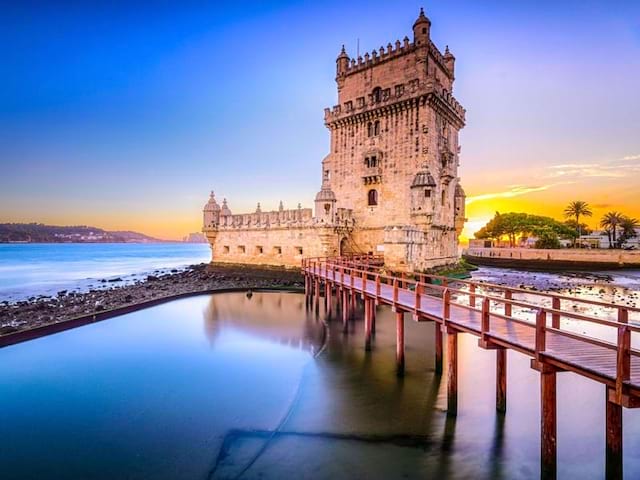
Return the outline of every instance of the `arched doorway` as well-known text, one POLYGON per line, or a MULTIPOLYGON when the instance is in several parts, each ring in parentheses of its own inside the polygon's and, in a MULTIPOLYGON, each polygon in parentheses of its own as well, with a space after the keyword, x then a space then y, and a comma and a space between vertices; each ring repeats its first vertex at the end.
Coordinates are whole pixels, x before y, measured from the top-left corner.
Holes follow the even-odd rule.
POLYGON ((351 244, 348 237, 343 237, 340 242, 340 247, 339 252, 340 256, 342 256, 349 255, 353 253, 353 250, 351 244))

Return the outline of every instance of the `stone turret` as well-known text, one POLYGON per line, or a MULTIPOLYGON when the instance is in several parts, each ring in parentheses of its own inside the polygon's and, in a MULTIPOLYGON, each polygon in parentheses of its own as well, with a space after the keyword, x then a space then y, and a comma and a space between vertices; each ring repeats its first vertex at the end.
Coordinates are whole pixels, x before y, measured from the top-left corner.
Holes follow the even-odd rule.
POLYGON ((350 58, 346 52, 344 45, 343 45, 340 53, 336 60, 336 64, 337 78, 345 74, 349 68, 350 58))
POLYGON ((228 206, 226 197, 225 199, 224 197, 222 207, 220 213, 221 216, 229 216, 233 214, 228 206))
POLYGON ((421 225, 425 225, 431 222, 434 213, 435 207, 434 203, 436 183, 433 177, 426 166, 416 174, 411 185, 411 215, 416 224, 421 225))
POLYGON ((465 213, 465 208, 466 194, 461 185, 457 182, 455 189, 454 203, 455 227, 456 232, 458 236, 461 234, 464 227, 464 223, 466 222, 465 213))
POLYGON ((219 225, 220 213, 221 209, 216 200, 215 195, 213 191, 211 191, 209 200, 205 205, 203 211, 203 228, 214 228, 219 225))
POLYGON ((455 62, 455 58, 454 56, 450 51, 448 45, 447 45, 445 49, 444 59, 447 70, 448 70, 452 77, 454 77, 455 62))
POLYGON ((415 22, 413 26, 414 39, 414 43, 417 47, 421 47, 428 46, 430 41, 430 32, 431 22, 425 15, 422 7, 418 18, 415 22))
POLYGON ((331 189, 328 182, 324 181, 321 189, 317 194, 315 198, 315 216, 318 221, 329 224, 333 223, 336 215, 336 195, 331 189))

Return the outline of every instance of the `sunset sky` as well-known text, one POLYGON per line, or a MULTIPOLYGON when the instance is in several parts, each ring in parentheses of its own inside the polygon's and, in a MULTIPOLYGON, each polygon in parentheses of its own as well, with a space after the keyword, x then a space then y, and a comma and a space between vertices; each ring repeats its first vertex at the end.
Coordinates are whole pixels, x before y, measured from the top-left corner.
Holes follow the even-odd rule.
POLYGON ((570 200, 587 200, 594 209, 593 226, 605 211, 616 210, 640 218, 640 1, 464 1, 350 2, 327 0, 310 2, 18 2, 2 8, 0 38, 4 50, 0 79, 0 222, 39 222, 55 224, 86 224, 109 229, 130 229, 173 240, 200 229, 202 207, 212 189, 236 212, 252 211, 260 200, 263 210, 276 208, 280 199, 288 206, 311 205, 320 184, 320 162, 328 152, 329 134, 323 124, 323 108, 336 103, 335 59, 343 43, 353 56, 359 40, 361 54, 410 34, 421 5, 432 22, 432 39, 443 50, 447 44, 457 58, 454 94, 467 110, 467 125, 461 135, 461 179, 468 196, 466 236, 481 227, 495 212, 520 211, 558 216, 570 200))

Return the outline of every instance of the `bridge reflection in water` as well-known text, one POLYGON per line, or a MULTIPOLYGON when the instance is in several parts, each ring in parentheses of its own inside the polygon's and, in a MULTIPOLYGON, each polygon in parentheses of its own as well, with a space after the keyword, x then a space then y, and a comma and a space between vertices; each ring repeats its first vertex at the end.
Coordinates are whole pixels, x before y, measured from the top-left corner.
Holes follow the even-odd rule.
MULTIPOLYGON (((326 336, 325 348, 306 368, 290 403, 282 406, 282 415, 277 425, 267 430, 232 430, 227 433, 210 471, 209 478, 302 478, 426 478, 534 478, 540 469, 538 379, 525 356, 509 352, 509 415, 495 411, 495 353, 478 349, 473 336, 459 335, 458 361, 461 374, 458 380, 459 403, 457 416, 447 415, 448 401, 447 383, 436 370, 435 331, 432 324, 405 321, 405 350, 407 358, 403 376, 397 376, 396 314, 386 307, 376 307, 376 324, 368 350, 362 347, 367 328, 361 302, 356 303, 345 324, 340 306, 335 297, 328 303, 285 293, 255 293, 252 298, 212 296, 205 313, 205 326, 208 338, 214 343, 219 332, 226 326, 279 343, 318 353, 326 336), (304 318, 304 322, 291 322, 296 318, 304 318)), ((558 407, 562 414, 559 430, 560 477, 601 478, 604 472, 603 435, 596 426, 602 424, 604 412, 601 392, 596 383, 572 374, 558 378, 558 407)), ((640 472, 639 446, 640 418, 636 415, 629 425, 628 433, 637 433, 628 442, 629 473, 640 472)))

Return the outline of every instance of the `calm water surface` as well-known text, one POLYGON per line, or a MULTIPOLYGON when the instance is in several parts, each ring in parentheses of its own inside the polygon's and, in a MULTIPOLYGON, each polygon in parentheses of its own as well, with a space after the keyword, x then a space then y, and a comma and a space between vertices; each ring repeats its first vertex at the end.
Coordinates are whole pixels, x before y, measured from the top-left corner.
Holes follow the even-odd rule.
POLYGON ((99 280, 119 277, 123 279, 118 285, 136 280, 142 275, 152 272, 157 269, 164 271, 210 260, 210 250, 208 244, 183 244, 179 243, 157 244, 97 244, 0 244, 0 300, 20 300, 36 295, 52 295, 63 289, 79 291, 106 286, 99 280))
MULTIPOLYGON (((303 295, 288 293, 256 293, 250 299, 240 292, 185 299, 0 350, 0 462, 3 479, 80 478, 104 479, 315 478, 537 478, 539 470, 539 375, 529 368, 529 359, 509 351, 508 412, 503 418, 494 412, 495 353, 477 348, 477 338, 460 335, 459 412, 456 420, 446 419, 446 383, 433 374, 433 325, 406 320, 407 374, 402 380, 395 376, 395 322, 388 308, 380 306, 373 352, 365 353, 361 314, 344 333, 341 322, 306 309, 303 295)), ((571 373, 558 374, 558 440, 559 478, 602 478, 604 473, 604 387, 571 373)), ((628 479, 640 477, 640 412, 625 410, 625 470, 628 479)))

